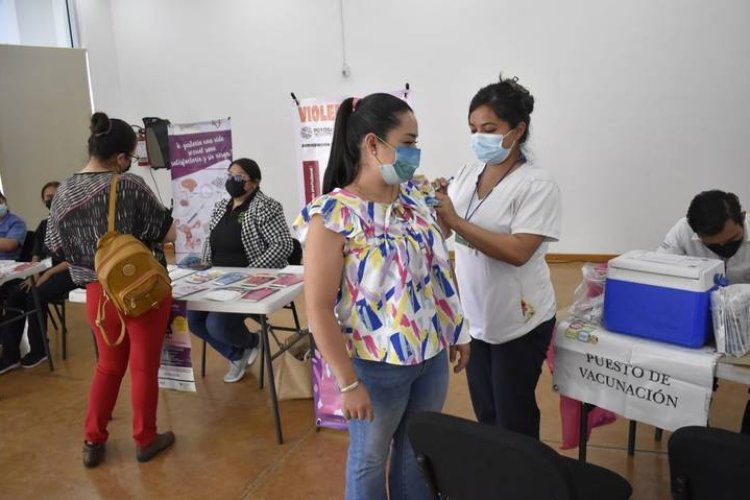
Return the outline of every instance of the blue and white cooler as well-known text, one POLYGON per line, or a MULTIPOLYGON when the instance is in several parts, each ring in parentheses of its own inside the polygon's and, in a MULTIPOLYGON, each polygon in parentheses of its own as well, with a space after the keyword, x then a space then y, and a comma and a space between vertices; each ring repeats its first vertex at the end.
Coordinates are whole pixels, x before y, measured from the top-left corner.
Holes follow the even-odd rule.
POLYGON ((603 320, 605 328, 611 331, 688 347, 703 347, 712 335, 710 293, 715 287, 717 276, 724 275, 724 263, 720 260, 666 254, 644 251, 632 251, 609 261, 605 289, 603 320))

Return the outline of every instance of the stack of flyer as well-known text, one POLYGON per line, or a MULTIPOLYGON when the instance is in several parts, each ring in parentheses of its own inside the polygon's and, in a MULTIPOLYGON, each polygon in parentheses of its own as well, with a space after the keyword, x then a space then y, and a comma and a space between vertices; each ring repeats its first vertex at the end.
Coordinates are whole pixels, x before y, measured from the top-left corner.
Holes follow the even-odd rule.
POLYGON ((302 282, 304 277, 300 274, 288 273, 258 273, 254 274, 237 271, 225 273, 214 270, 192 273, 173 285, 173 296, 177 299, 182 299, 203 292, 202 299, 213 300, 222 302, 240 300, 258 302, 263 300, 282 289, 296 285, 302 282))
POLYGON ((172 294, 175 299, 181 299, 209 289, 211 287, 210 283, 220 277, 222 273, 218 271, 212 270, 211 271, 197 272, 191 273, 182 279, 177 278, 179 281, 173 284, 172 294))
POLYGON ((257 302, 263 300, 275 293, 279 290, 302 282, 302 275, 286 273, 272 274, 255 274, 250 276, 241 283, 247 292, 242 295, 242 300, 257 302))

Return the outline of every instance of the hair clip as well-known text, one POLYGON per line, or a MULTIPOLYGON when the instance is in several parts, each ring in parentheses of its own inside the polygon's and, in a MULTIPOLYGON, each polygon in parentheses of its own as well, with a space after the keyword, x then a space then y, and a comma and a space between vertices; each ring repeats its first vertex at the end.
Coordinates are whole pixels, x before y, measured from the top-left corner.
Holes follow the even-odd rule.
POLYGON ((112 129, 112 122, 110 119, 109 124, 109 125, 106 131, 98 133, 95 134, 95 137, 98 137, 106 135, 110 133, 112 129))
POLYGON ((355 112, 357 108, 360 98, 356 97, 354 97, 352 103, 352 112, 355 112))

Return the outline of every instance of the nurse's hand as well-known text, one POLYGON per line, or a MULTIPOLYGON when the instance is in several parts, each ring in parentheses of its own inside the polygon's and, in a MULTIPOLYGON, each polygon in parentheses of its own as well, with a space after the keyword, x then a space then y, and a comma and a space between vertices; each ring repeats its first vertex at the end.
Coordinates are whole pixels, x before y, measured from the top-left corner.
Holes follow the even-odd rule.
POLYGON ((449 350, 450 362, 455 364, 454 369, 454 373, 458 373, 464 369, 465 369, 468 364, 470 355, 470 343, 450 346, 449 350))
POLYGON ((372 421, 374 416, 373 410, 368 391, 361 382, 358 387, 350 392, 341 394, 342 398, 342 406, 343 414, 346 420, 354 419, 372 421))
POLYGON ((447 194, 447 189, 450 182, 446 179, 442 177, 432 180, 432 186, 435 191, 439 193, 447 194))
POLYGON ((460 219, 449 196, 440 192, 436 192, 436 197, 439 203, 434 207, 438 216, 451 230, 459 219, 460 219))

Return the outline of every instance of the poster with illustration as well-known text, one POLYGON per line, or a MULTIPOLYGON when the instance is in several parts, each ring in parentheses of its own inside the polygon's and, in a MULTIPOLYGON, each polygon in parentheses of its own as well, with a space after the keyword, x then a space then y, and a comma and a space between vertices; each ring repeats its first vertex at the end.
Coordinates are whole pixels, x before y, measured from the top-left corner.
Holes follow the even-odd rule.
MULTIPOLYGON (((321 194, 322 181, 329 157, 337 111, 345 97, 324 98, 307 98, 297 101, 294 116, 294 129, 297 152, 297 162, 296 166, 300 198, 300 208, 306 205, 316 198, 321 194)), ((411 90, 403 89, 389 93, 406 101, 411 104, 412 100, 411 90)))
POLYGON ((227 119, 187 124, 170 124, 168 129, 172 183, 172 191, 174 203, 173 214, 177 230, 177 239, 175 243, 176 259, 178 263, 185 257, 190 255, 201 256, 205 240, 208 233, 211 214, 215 203, 225 196, 225 175, 232 158, 231 121, 227 119))
POLYGON ((182 301, 172 301, 170 318, 162 349, 161 362, 158 376, 160 388, 191 392, 196 392, 195 379, 191 356, 191 337, 186 316, 186 303, 182 301))

